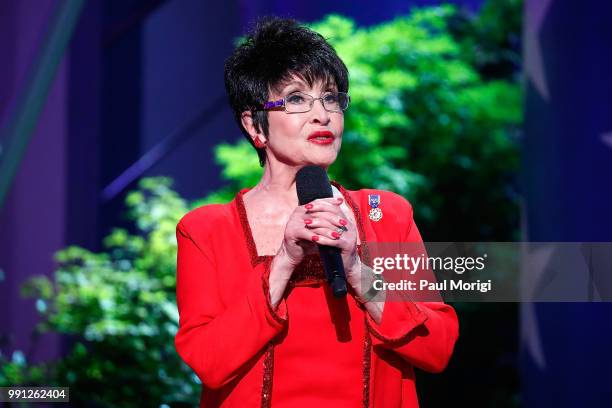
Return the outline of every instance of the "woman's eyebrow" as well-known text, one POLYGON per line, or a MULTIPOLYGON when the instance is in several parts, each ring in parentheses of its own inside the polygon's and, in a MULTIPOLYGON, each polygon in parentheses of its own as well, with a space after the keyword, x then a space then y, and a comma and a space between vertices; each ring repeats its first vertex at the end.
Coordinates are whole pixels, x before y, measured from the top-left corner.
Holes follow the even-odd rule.
POLYGON ((304 89, 305 84, 303 82, 299 81, 294 81, 287 83, 282 89, 283 92, 285 92, 293 87, 297 88, 298 89, 304 89))
POLYGON ((328 82, 324 84, 324 89, 325 87, 326 91, 332 91, 337 92, 338 90, 338 88, 337 84, 333 81, 328 81, 328 82))
MULTIPOLYGON (((303 91, 310 87, 303 81, 297 80, 293 80, 283 85, 279 93, 281 94, 294 92, 295 91, 303 91)), ((323 92, 338 92, 337 86, 334 82, 329 82, 323 85, 323 92)))

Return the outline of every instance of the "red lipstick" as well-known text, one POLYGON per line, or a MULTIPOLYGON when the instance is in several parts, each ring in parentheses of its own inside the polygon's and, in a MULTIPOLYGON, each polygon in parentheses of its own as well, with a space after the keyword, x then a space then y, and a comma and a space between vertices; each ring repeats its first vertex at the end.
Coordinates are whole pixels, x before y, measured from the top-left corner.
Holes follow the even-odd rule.
POLYGON ((334 134, 330 131, 326 130, 324 131, 318 131, 311 133, 308 137, 308 141, 312 142, 313 143, 323 145, 327 145, 333 143, 334 139, 334 134))

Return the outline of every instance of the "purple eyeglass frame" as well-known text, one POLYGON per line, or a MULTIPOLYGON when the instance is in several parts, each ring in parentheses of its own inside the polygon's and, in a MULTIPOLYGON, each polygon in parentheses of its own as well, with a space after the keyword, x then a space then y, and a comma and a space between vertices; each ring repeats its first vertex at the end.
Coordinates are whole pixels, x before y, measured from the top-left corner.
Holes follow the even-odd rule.
MULTIPOLYGON (((263 104, 262 108, 263 110, 267 110, 276 108, 281 107, 285 107, 285 98, 277 100, 269 101, 263 104)), ((320 98, 314 98, 314 100, 321 100, 322 102, 322 97, 318 97, 320 98)), ((349 102, 350 100, 350 96, 346 93, 349 102)))
POLYGON ((278 99, 280 100, 270 101, 266 102, 263 106, 263 109, 271 109, 284 106, 284 99, 278 99))

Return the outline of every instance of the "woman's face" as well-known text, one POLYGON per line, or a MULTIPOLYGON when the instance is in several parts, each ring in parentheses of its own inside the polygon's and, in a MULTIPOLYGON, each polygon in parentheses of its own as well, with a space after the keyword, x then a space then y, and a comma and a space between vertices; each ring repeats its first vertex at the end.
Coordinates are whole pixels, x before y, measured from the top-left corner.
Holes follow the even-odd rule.
MULTIPOLYGON (((268 112, 268 119, 269 127, 267 149, 268 158, 272 156, 281 162, 291 165, 316 165, 327 168, 334 162, 340 149, 344 122, 343 112, 329 112, 324 109, 321 100, 315 100, 312 108, 309 112, 297 113, 287 113, 282 110, 272 110, 268 112)), ((320 81, 316 82, 311 86, 295 75, 289 82, 283 84, 279 91, 270 91, 269 100, 278 100, 294 92, 299 91, 318 98, 325 92, 337 92, 335 85, 331 87, 320 81)))

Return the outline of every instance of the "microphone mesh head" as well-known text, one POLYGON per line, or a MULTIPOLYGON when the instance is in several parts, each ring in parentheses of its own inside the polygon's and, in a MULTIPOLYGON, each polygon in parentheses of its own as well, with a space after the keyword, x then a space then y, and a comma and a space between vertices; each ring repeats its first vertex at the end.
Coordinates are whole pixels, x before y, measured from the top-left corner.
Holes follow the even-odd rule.
POLYGON ((302 168, 297 172, 296 179, 296 187, 299 203, 300 206, 319 198, 327 198, 333 196, 332 188, 326 172, 322 167, 311 165, 302 168))

